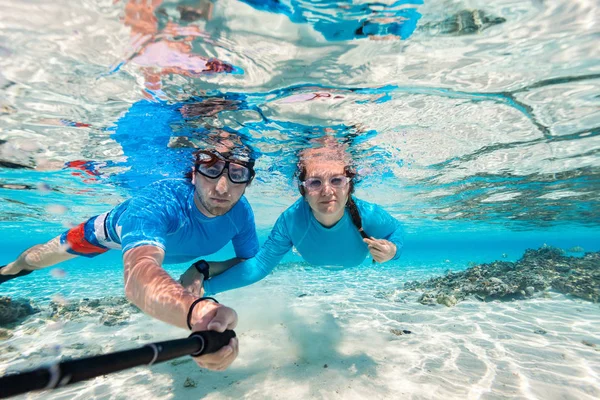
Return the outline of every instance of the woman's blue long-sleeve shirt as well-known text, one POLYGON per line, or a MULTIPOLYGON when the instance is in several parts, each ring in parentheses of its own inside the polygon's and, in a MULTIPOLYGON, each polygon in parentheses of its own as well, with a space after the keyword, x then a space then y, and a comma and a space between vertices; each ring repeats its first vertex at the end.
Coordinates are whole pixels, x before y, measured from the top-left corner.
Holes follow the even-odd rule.
MULTIPOLYGON (((352 221, 347 207, 341 220, 332 227, 325 227, 316 220, 307 202, 302 197, 291 206, 278 218, 268 238, 255 257, 238 264, 221 274, 205 282, 204 287, 206 295, 217 293, 249 285, 266 277, 281 260, 293 245, 307 263, 317 265, 351 267, 362 263, 369 253, 368 248, 352 221)), ((386 239, 394 243, 398 249, 393 259, 399 259, 404 242, 401 223, 379 206, 353 197, 361 217, 364 231, 370 236, 379 239, 386 239)))

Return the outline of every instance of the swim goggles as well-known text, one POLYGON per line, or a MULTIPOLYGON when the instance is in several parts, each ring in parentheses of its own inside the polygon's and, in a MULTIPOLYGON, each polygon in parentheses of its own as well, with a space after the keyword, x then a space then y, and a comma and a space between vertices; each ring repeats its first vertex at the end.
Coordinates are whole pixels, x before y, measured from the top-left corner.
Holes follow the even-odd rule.
MULTIPOLYGON (((301 185, 305 187, 309 191, 317 191, 322 189, 325 183, 323 179, 315 177, 316 178, 309 178, 301 182, 301 185)), ((343 187, 348 184, 351 179, 349 177, 342 175, 337 175, 329 178, 328 183, 332 188, 338 189, 343 187)))
POLYGON ((253 162, 249 162, 249 163, 237 160, 233 161, 224 158, 218 154, 206 151, 199 151, 197 155, 196 171, 206 177, 213 179, 218 178, 227 168, 229 180, 233 183, 239 184, 248 183, 252 180, 255 174, 253 167, 253 162))

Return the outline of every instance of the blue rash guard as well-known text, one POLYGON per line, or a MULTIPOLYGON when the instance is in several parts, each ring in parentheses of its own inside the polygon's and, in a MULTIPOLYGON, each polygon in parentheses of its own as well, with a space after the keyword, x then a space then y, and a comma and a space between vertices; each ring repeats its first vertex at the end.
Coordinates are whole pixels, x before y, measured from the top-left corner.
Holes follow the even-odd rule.
POLYGON ((85 248, 90 246, 101 251, 120 248, 125 252, 138 246, 149 245, 159 247, 165 251, 164 263, 176 263, 187 262, 196 258, 215 253, 231 240, 237 257, 248 258, 255 256, 259 248, 252 209, 244 196, 225 215, 209 218, 200 212, 194 202, 195 187, 186 179, 165 179, 150 185, 133 198, 122 203, 109 212, 92 218, 81 225, 80 235, 75 228, 64 233, 61 242, 69 244, 71 248, 85 248), (84 236, 85 244, 79 236, 84 236), (74 245, 71 240, 79 240, 74 245))
MULTIPOLYGON (((346 267, 355 266, 363 262, 369 253, 368 248, 353 222, 347 209, 339 222, 330 228, 325 227, 316 220, 307 202, 301 198, 284 212, 278 219, 270 235, 256 256, 231 268, 225 272, 204 282, 205 293, 209 295, 252 284, 267 276, 293 246, 308 263, 319 266, 330 265, 346 267)), ((403 245, 403 236, 401 224, 380 206, 353 198, 361 216, 364 231, 370 236, 379 239, 386 239, 398 246, 393 260, 399 259, 403 245)))

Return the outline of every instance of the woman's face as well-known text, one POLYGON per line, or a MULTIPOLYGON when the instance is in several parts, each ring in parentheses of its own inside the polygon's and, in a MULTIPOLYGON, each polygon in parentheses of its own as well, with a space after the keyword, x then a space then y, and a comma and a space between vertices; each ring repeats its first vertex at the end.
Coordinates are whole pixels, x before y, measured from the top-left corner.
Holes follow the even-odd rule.
POLYGON ((337 213, 343 215, 343 211, 347 201, 349 192, 349 186, 348 181, 345 175, 345 165, 331 160, 319 161, 314 160, 306 164, 306 174, 304 187, 305 191, 304 197, 313 211, 313 212, 324 215, 334 215, 337 213), (321 181, 319 186, 317 181, 321 181))

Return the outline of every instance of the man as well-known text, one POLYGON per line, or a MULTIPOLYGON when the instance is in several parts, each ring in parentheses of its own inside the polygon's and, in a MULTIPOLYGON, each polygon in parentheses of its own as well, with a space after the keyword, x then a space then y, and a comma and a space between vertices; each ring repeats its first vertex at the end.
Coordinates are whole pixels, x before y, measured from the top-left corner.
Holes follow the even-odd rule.
MULTIPOLYGON (((37 245, 25 251, 14 261, 0 268, 0 283, 78 256, 94 257, 111 249, 122 249, 126 296, 134 304, 148 314, 167 323, 196 331, 209 329, 221 332, 236 327, 237 316, 234 310, 210 301, 202 301, 171 278, 162 267, 163 262, 184 262, 218 251, 231 240, 239 260, 254 257, 259 247, 252 210, 243 195, 254 176, 254 161, 251 156, 232 151, 222 152, 201 150, 196 152, 194 168, 185 179, 166 179, 152 184, 135 197, 126 201, 107 213, 96 216, 44 244, 37 245)), ((195 359, 200 366, 215 370, 223 370, 233 362, 238 352, 238 343, 236 338, 216 353, 195 359)))

